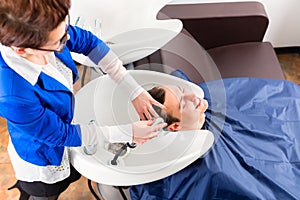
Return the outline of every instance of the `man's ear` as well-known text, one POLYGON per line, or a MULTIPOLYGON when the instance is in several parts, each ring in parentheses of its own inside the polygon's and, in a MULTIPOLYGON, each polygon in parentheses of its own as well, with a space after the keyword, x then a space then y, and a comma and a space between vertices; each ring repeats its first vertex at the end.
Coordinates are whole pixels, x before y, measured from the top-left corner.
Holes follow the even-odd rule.
POLYGON ((167 130, 174 131, 179 131, 181 129, 180 122, 175 122, 173 123, 167 127, 169 129, 167 130))

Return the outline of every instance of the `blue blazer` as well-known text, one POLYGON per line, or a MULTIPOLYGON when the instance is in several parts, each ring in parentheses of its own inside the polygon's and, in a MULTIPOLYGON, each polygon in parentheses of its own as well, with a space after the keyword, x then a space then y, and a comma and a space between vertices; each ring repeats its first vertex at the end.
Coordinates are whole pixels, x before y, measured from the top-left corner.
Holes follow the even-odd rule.
MULTIPOLYGON (((80 126, 71 124, 73 118, 74 106, 74 95, 65 86, 45 73, 41 73, 36 84, 32 85, 8 66, 3 59, 0 51, 0 116, 7 119, 8 130, 13 144, 19 156, 23 159, 31 163, 42 166, 51 165, 60 165, 62 158, 65 146, 81 146, 81 135, 80 126)), ((75 63, 72 59, 70 52, 71 51, 91 56, 92 60, 97 63, 106 55, 109 49, 103 42, 89 32, 83 30, 77 27, 71 26, 69 30, 70 39, 62 53, 54 53, 64 64, 72 70, 74 83, 79 78, 75 63)))

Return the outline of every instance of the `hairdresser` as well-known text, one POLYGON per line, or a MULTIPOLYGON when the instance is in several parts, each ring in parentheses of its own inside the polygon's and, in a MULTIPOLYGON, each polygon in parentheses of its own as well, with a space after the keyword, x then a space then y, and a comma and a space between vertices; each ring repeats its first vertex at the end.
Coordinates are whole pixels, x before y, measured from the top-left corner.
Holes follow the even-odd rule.
POLYGON ((127 72, 118 58, 103 42, 91 33, 70 25, 69 11, 71 4, 70 0, 0 0, 0 116, 6 119, 10 138, 8 148, 9 155, 18 181, 12 188, 17 187, 21 192, 20 199, 57 199, 60 193, 64 191, 71 183, 79 179, 80 175, 70 164, 68 147, 94 145, 99 137, 114 142, 130 142, 143 143, 157 135, 157 131, 166 124, 162 124, 151 127, 151 120, 146 121, 156 114, 152 108, 152 104, 163 106, 157 102, 143 89, 135 81, 127 72), (70 54, 70 51, 85 54, 104 71, 130 95, 132 102, 142 121, 116 127, 99 127, 95 123, 83 124, 72 124, 74 105, 73 83, 78 79, 78 72, 70 54))

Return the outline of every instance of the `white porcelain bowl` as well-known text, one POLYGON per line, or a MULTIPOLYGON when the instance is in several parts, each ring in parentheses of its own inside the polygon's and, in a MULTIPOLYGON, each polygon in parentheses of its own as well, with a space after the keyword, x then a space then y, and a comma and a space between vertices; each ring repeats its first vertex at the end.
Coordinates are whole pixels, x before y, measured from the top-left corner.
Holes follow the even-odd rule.
MULTIPOLYGON (((118 159, 118 165, 114 166, 109 163, 115 155, 108 151, 106 142, 100 141, 97 148, 97 152, 93 155, 86 155, 81 147, 71 149, 71 160, 74 167, 84 176, 96 182, 108 185, 126 186, 145 183, 157 180, 168 176, 182 169, 200 157, 209 150, 213 144, 214 140, 213 134, 206 130, 200 130, 196 131, 181 131, 177 132, 163 133, 143 145, 139 145, 118 159)), ((125 94, 108 76, 101 76, 88 84, 79 91, 76 96, 75 115, 74 120, 78 123, 88 123, 91 119, 96 120, 99 125, 114 125, 130 123, 139 119, 129 99, 129 95, 125 94)), ((203 92, 201 88, 196 85, 175 77, 162 73, 152 71, 138 70, 128 71, 145 89, 149 89, 156 85, 166 85, 175 84, 195 92, 201 97, 203 97, 203 92)))
MULTIPOLYGON (((147 56, 159 49, 181 32, 183 26, 181 21, 177 19, 172 19, 158 20, 157 17, 158 13, 170 0, 118 0, 84 0, 73 0, 71 10, 70 8, 71 23, 75 25, 76 19, 79 17, 84 17, 87 19, 98 18, 101 22, 101 38, 104 42, 108 43, 110 47, 123 62, 125 64, 131 63, 147 56)), ((72 56, 77 62, 89 66, 94 66, 95 64, 83 55, 74 53, 72 56)))

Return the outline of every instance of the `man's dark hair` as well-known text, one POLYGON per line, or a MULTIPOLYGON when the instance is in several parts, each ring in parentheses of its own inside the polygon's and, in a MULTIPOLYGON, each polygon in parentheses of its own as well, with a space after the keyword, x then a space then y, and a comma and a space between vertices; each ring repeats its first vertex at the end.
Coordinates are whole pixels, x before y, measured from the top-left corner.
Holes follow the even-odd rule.
MULTIPOLYGON (((157 101, 162 104, 164 104, 165 100, 165 90, 162 88, 158 86, 156 86, 149 90, 148 91, 151 96, 157 101)), ((163 110, 160 108, 156 106, 153 106, 154 109, 160 117, 162 117, 167 124, 170 125, 175 122, 180 122, 180 119, 177 118, 167 113, 163 110)))

